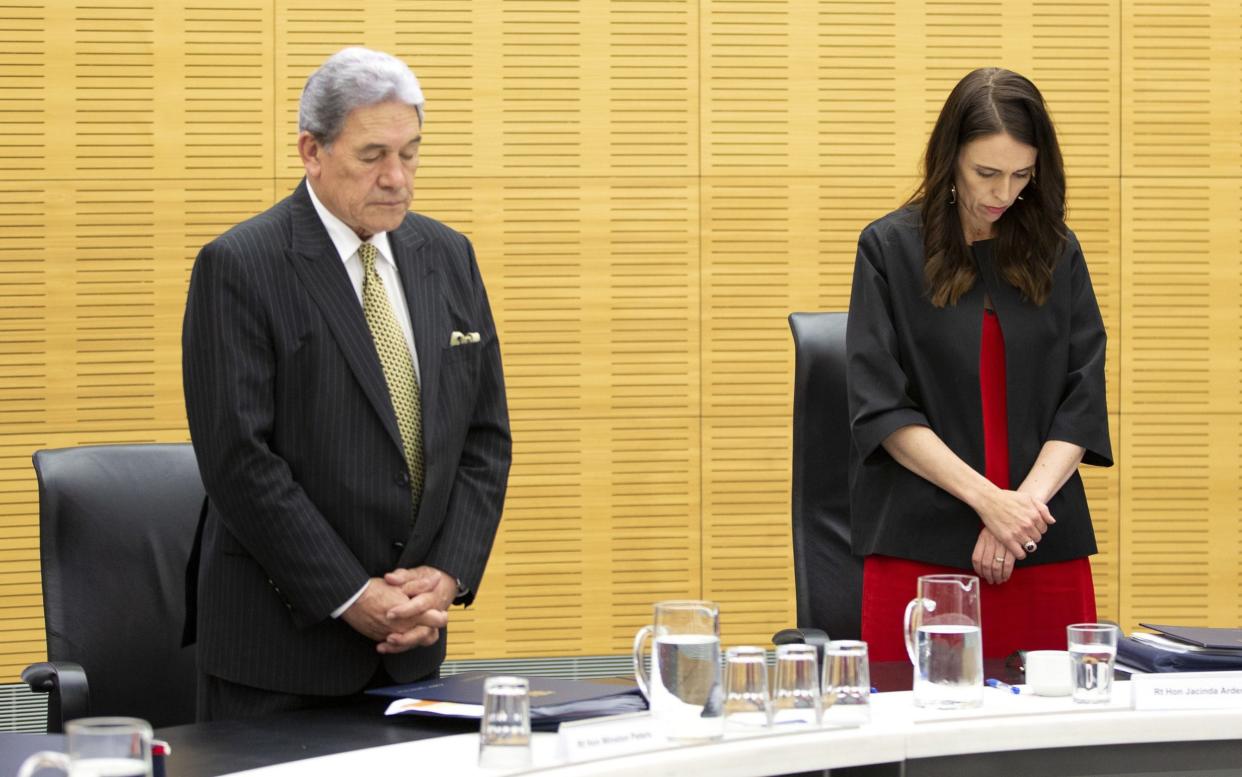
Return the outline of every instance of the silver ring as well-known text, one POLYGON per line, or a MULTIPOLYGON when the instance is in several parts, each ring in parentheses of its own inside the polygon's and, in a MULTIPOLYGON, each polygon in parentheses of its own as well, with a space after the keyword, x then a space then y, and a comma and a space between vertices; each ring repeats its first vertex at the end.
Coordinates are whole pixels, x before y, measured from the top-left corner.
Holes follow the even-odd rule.
POLYGON ((1037 544, 1033 541, 1028 540, 1023 546, 1024 550, 1028 553, 1034 553, 1037 549, 1037 544))
POLYGON ((998 557, 994 557, 994 563, 1004 563, 1006 557, 1002 556, 996 556, 998 557))

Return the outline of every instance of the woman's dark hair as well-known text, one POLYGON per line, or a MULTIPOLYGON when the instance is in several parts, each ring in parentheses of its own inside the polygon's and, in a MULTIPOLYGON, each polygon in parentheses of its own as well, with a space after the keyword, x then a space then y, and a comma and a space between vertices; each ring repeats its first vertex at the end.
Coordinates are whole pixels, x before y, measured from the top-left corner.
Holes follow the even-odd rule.
POLYGON ((976 273, 951 189, 954 184, 960 150, 967 142, 1002 131, 1037 150, 1035 170, 1022 195, 996 223, 996 243, 993 253, 1000 276, 1038 306, 1043 304, 1051 289, 1053 272, 1068 236, 1065 220, 1065 181, 1063 163, 1054 128, 1040 92, 1030 80, 1014 72, 998 68, 982 68, 969 73, 953 89, 943 107, 927 144, 922 182, 906 204, 921 208, 925 257, 925 273, 930 299, 937 308, 953 304, 975 284, 976 273))

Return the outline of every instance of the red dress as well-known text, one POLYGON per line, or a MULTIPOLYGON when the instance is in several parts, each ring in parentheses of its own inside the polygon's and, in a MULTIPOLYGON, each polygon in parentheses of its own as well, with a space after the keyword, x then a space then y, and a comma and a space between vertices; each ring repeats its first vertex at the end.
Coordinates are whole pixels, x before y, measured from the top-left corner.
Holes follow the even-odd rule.
MULTIPOLYGON (((1096 621, 1094 589, 1088 558, 1016 568, 1008 581, 997 586, 981 581, 981 613, 984 657, 1005 657, 1017 650, 1066 649, 1066 624, 1096 621)), ((918 576, 929 574, 976 574, 972 571, 881 555, 871 555, 864 559, 862 618, 862 639, 868 643, 871 660, 883 661, 902 660, 908 658, 902 631, 905 606, 916 594, 918 576)), ((999 488, 1010 489, 1004 340, 998 317, 991 311, 984 312, 980 362, 980 382, 985 450, 985 476, 999 488)))

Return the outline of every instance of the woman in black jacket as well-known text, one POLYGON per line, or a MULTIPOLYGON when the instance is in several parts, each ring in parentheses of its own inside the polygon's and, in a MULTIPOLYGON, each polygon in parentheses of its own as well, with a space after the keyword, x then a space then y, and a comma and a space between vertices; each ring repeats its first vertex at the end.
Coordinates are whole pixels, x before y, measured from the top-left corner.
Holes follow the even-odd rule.
POLYGON ((967 74, 950 93, 929 140, 922 183, 907 205, 868 226, 860 236, 847 331, 849 400, 856 460, 852 477, 851 511, 854 551, 864 556, 863 637, 879 661, 905 657, 901 615, 921 574, 973 572, 982 578, 983 655, 1004 656, 1017 649, 1065 648, 1065 625, 1097 618, 1089 561, 1096 546, 1078 464, 1112 465, 1105 394, 1105 332, 1081 248, 1065 222, 1065 179, 1057 137, 1040 92, 1028 79, 1009 71, 991 67, 967 74))

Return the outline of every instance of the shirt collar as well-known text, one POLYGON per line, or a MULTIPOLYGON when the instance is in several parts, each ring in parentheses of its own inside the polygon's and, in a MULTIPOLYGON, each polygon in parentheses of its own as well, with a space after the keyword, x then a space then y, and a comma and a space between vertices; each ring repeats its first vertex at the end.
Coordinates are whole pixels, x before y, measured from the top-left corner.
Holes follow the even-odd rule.
MULTIPOLYGON (((311 201, 338 253, 342 262, 346 262, 355 255, 363 242, 355 232, 329 210, 317 197, 308 178, 306 182, 311 201)), ((387 232, 375 233, 367 242, 374 245, 382 257, 395 268, 396 264, 393 258, 387 232)))

